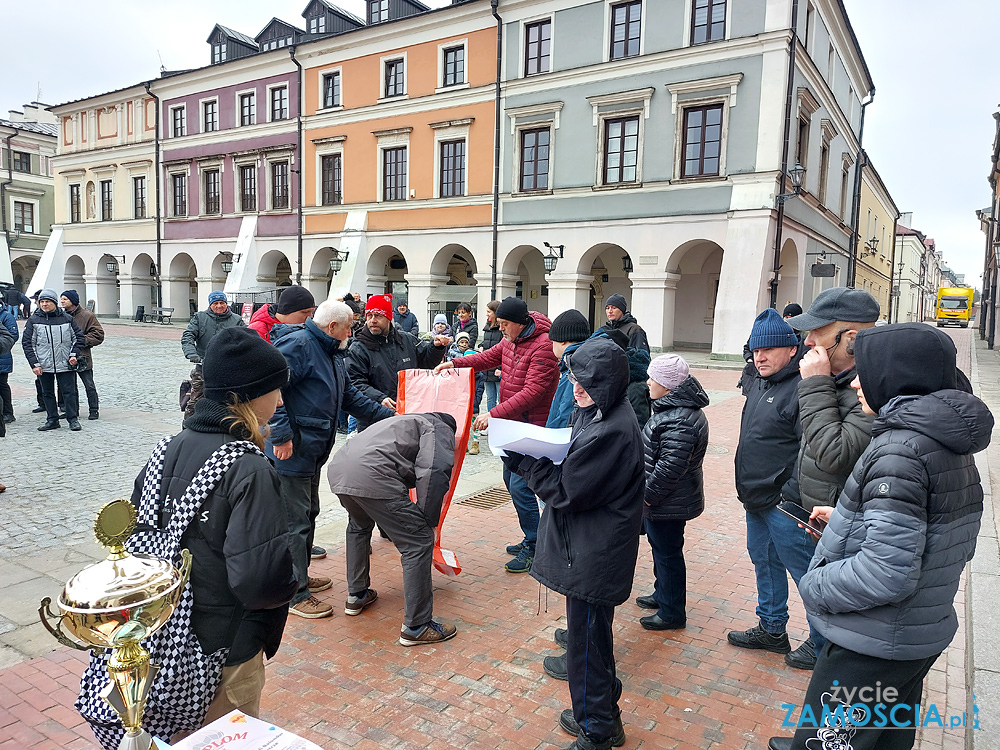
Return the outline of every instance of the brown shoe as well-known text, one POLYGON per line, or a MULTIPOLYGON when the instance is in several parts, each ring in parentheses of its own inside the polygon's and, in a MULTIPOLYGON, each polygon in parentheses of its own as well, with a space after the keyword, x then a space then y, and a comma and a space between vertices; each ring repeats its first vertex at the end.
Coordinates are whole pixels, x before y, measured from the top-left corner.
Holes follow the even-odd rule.
POLYGON ((404 646, 413 646, 439 643, 453 638, 457 633, 456 625, 438 623, 433 621, 418 631, 414 631, 407 627, 403 626, 399 639, 399 643, 404 646))
POLYGON ((321 601, 313 596, 310 597, 289 608, 289 613, 308 619, 317 619, 331 616, 333 612, 333 607, 321 601))
POLYGON ((4 492, 7 489, 5 485, 0 484, 0 493, 4 492))
POLYGON ((369 588, 361 597, 349 596, 346 601, 345 608, 345 614, 349 616, 355 616, 360 614, 366 608, 372 604, 377 600, 378 596, 377 592, 373 589, 369 588))
POLYGON ((307 585, 309 592, 313 594, 332 588, 332 579, 328 577, 313 577, 309 576, 307 585))

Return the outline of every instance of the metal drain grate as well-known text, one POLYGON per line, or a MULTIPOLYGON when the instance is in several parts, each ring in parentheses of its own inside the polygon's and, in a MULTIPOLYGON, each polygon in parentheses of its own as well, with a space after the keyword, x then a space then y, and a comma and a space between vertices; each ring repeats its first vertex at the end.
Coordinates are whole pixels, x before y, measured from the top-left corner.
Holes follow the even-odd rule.
POLYGON ((456 503, 481 509, 488 510, 496 509, 511 501, 511 496, 504 485, 498 485, 460 500, 456 503))

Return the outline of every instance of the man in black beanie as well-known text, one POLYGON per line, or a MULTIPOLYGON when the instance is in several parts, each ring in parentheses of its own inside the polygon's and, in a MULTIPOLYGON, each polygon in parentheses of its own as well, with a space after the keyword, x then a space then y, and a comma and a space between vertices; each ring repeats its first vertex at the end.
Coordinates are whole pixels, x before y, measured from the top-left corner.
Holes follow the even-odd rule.
POLYGON ((272 329, 278 325, 300 325, 313 314, 316 307, 316 303, 312 294, 302 286, 293 285, 282 289, 278 302, 265 305, 258 309, 252 317, 248 327, 256 332, 266 341, 271 341, 272 329))
POLYGON ((83 384, 87 397, 89 409, 89 420, 97 420, 99 416, 99 398, 93 375, 93 362, 91 352, 92 347, 100 345, 105 340, 105 332, 95 314, 89 310, 81 306, 78 291, 70 289, 62 292, 60 299, 60 305, 75 321, 84 334, 85 344, 78 352, 78 364, 76 372, 83 384))
POLYGON ((605 304, 605 311, 608 322, 602 327, 607 330, 620 330, 628 337, 629 347, 639 349, 643 349, 648 353, 650 349, 645 331, 638 324, 635 318, 628 310, 627 302, 622 294, 611 294, 605 304))
POLYGON ((568 378, 569 372, 564 358, 578 348, 582 342, 588 339, 592 334, 590 323, 579 311, 572 309, 559 314, 553 321, 549 333, 549 337, 552 344, 554 355, 559 362, 560 376, 545 426, 549 428, 564 428, 568 426, 569 418, 574 408, 573 387, 568 378))

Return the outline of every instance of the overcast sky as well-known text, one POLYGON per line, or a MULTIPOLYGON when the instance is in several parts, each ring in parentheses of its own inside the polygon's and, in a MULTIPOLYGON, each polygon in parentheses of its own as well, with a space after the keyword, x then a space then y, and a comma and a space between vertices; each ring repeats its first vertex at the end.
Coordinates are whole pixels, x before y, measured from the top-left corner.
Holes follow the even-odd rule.
MULTIPOLYGON (((878 90, 868 111, 864 144, 900 210, 914 212, 914 226, 935 239, 947 263, 974 285, 980 284, 985 239, 973 212, 990 204, 987 177, 995 129, 992 113, 998 109, 1000 94, 989 53, 993 46, 991 18, 996 5, 988 0, 953 0, 943 7, 938 0, 844 0, 878 90)), ((305 0, 175 0, 147 3, 106 0, 99 5, 57 0, 40 13, 33 3, 7 3, 3 13, 5 28, 19 30, 6 36, 0 48, 0 70, 7 71, 0 89, 0 114, 33 100, 56 104, 128 86, 158 75, 161 60, 168 70, 202 66, 209 61, 208 35, 217 21, 254 37, 274 15, 301 26, 305 0)), ((339 5, 363 17, 364 0, 340 0, 339 5)), ((448 0, 429 0, 431 7, 446 5, 448 0)))

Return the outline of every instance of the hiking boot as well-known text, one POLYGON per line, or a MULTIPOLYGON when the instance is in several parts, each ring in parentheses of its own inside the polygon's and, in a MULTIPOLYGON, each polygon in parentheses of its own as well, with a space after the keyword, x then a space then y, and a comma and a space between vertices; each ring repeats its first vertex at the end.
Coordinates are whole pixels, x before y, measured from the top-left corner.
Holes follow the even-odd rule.
MULTIPOLYGON (((574 718, 572 709, 566 709, 562 711, 559 720, 559 724, 562 729, 572 736, 580 736, 580 727, 574 718)), ((613 730, 613 734, 610 741, 612 747, 620 747, 625 744, 626 738, 619 710, 615 720, 613 730)))
POLYGON ((556 629, 554 633, 554 639, 557 645, 561 646, 563 648, 567 648, 568 642, 568 633, 567 629, 556 629))
POLYGON ((519 542, 519 543, 506 546, 505 550, 507 554, 513 556, 517 556, 520 552, 523 546, 523 542, 519 542))
POLYGON ((433 621, 416 631, 404 625, 401 631, 398 643, 405 647, 439 643, 453 638, 457 633, 456 625, 439 623, 433 621))
POLYGON ((327 554, 326 549, 315 545, 311 547, 310 558, 314 560, 326 558, 327 554))
POLYGON ((567 659, 564 654, 559 656, 548 656, 543 659, 543 670, 550 676, 556 679, 564 681, 568 681, 567 659))
POLYGON ((32 408, 32 413, 42 413, 46 411, 46 408, 43 406, 39 406, 33 409, 32 408))
POLYGON ((58 420, 47 420, 43 425, 38 427, 38 431, 45 431, 57 429, 61 427, 61 426, 58 420))
POLYGON ((785 655, 784 660, 787 665, 795 668, 809 671, 813 670, 817 659, 814 643, 810 638, 805 641, 796 649, 785 655))
POLYGON ((316 619, 328 617, 333 614, 333 607, 321 601, 313 596, 310 597, 296 604, 289 607, 289 613, 301 617, 308 619, 316 619))
POLYGON ((635 602, 640 608, 658 610, 659 606, 653 596, 641 596, 636 598, 635 602))
POLYGON ((776 634, 769 633, 759 624, 744 631, 729 631, 727 638, 730 644, 743 648, 768 650, 775 653, 786 654, 791 650, 788 638, 786 633, 776 634))
POLYGON ((99 418, 99 411, 95 410, 91 410, 88 417, 88 420, 98 420, 99 418))
POLYGON ((332 579, 328 577, 323 577, 319 576, 315 577, 310 576, 308 579, 307 586, 310 593, 317 593, 332 588, 332 579))
POLYGON ((478 455, 480 451, 479 442, 478 440, 473 440, 470 444, 468 448, 468 454, 473 455, 478 455))
POLYGON ((73 431, 79 431, 83 428, 78 419, 74 418, 69 420, 69 428, 73 431))
POLYGON ((345 614, 349 616, 355 616, 361 614, 362 611, 377 600, 378 596, 377 592, 373 589, 368 588, 362 596, 349 596, 346 601, 345 608, 345 614))
POLYGON ((522 547, 515 558, 509 561, 505 566, 505 570, 512 573, 525 573, 530 571, 533 558, 533 551, 526 547, 522 547))

